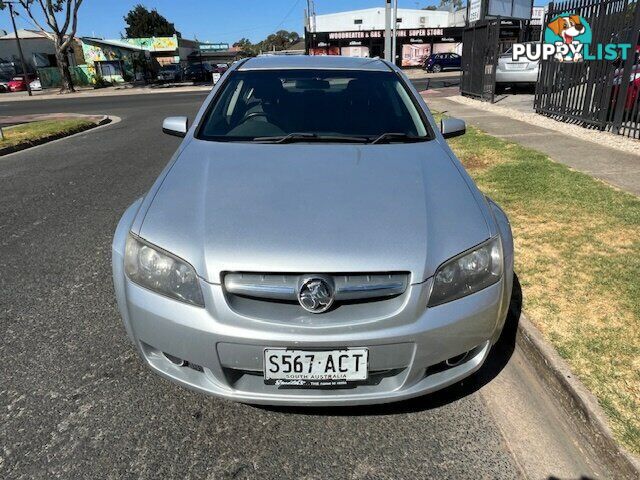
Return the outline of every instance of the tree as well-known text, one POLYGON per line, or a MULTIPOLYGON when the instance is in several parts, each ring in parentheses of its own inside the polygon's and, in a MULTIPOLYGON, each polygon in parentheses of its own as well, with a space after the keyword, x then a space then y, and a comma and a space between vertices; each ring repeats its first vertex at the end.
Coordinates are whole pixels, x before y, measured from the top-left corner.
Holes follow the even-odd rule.
POLYGON ((463 2, 462 0, 440 0, 440 2, 439 6, 441 10, 450 10, 453 6, 453 11, 456 11, 462 8, 463 2))
POLYGON ((291 32, 284 30, 280 30, 273 34, 271 34, 264 40, 257 45, 260 51, 284 50, 288 49, 292 45, 300 40, 300 35, 296 32, 291 32))
POLYGON ((249 39, 244 37, 234 43, 233 42, 233 47, 238 48, 240 56, 245 57, 249 57, 257 55, 257 46, 252 43, 249 39))
POLYGON ((244 37, 239 40, 234 43, 233 42, 233 47, 239 48, 242 50, 249 49, 253 46, 252 42, 248 39, 244 37))
POLYGON ((128 26, 125 29, 127 38, 131 38, 171 36, 175 34, 179 37, 182 36, 176 30, 173 23, 171 23, 155 9, 149 11, 142 4, 138 4, 123 18, 128 26))
MULTIPOLYGON (((66 93, 75 91, 70 73, 68 56, 70 47, 76 35, 78 11, 83 0, 16 0, 34 25, 48 38, 54 42, 56 59, 60 72, 62 83, 60 93, 66 93), (44 23, 40 19, 44 17, 44 23)), ((0 0, 0 8, 4 8, 3 0, 0 0)))
POLYGON ((422 10, 426 10, 433 11, 437 10, 437 7, 434 5, 429 5, 429 6, 422 8, 422 10))
POLYGON ((250 40, 244 37, 234 43, 233 47, 239 48, 244 56, 254 56, 262 52, 266 52, 276 50, 286 50, 301 39, 300 35, 296 32, 291 32, 284 30, 280 30, 273 34, 271 34, 266 38, 257 44, 253 44, 250 40))

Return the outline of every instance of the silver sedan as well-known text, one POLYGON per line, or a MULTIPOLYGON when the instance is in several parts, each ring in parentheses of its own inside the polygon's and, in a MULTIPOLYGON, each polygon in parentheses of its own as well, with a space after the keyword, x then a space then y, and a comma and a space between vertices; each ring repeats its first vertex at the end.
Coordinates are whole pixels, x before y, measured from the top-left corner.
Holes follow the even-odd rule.
MULTIPOLYGON (((517 60, 512 60, 512 48, 508 48, 498 59, 496 70, 496 84, 500 86, 515 85, 532 85, 536 83, 538 78, 540 64, 539 60, 531 61, 524 58, 517 60)), ((537 43, 535 42, 526 42, 525 45, 528 43, 537 43)))
POLYGON ((194 390, 247 403, 298 405, 340 405, 390 402, 425 394, 455 383, 479 369, 502 331, 511 295, 513 270, 513 241, 508 221, 502 210, 478 190, 444 139, 465 133, 464 121, 444 119, 438 128, 425 103, 398 68, 382 60, 335 57, 270 57, 239 61, 219 81, 190 125, 185 117, 170 117, 163 124, 164 132, 185 138, 150 190, 125 211, 113 239, 113 275, 118 305, 127 333, 144 362, 156 373, 194 390))

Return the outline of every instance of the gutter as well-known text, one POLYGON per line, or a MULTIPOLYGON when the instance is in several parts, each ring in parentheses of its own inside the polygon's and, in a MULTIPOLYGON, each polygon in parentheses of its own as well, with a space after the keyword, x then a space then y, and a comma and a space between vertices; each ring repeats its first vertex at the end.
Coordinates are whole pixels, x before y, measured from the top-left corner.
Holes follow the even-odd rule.
POLYGON ((543 337, 540 331, 521 312, 519 320, 516 342, 530 362, 536 372, 567 415, 571 418, 581 440, 592 447, 599 457, 599 461, 603 464, 620 479, 640 479, 640 460, 621 446, 615 438, 608 424, 607 418, 594 395, 573 374, 566 363, 557 352, 543 337))

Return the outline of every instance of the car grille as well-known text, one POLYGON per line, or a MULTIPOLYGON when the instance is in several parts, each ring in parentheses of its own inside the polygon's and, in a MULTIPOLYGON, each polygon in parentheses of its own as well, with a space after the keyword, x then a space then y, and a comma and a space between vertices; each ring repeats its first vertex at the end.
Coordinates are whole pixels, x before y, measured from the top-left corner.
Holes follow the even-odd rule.
POLYGON ((320 274, 292 273, 282 274, 276 273, 235 272, 223 274, 222 285, 227 304, 231 310, 244 317, 276 324, 315 327, 349 325, 383 319, 397 314, 404 306, 411 289, 409 273, 360 273, 320 274), (308 279, 318 277, 327 280, 332 284, 334 292, 334 301, 326 311, 310 313, 298 300, 298 290, 300 285, 308 279))
MULTIPOLYGON (((407 288, 409 275, 405 273, 374 273, 370 274, 322 274, 321 276, 332 280, 335 288, 335 301, 342 303, 381 299, 401 295, 407 288)), ((251 273, 227 273, 224 278, 224 288, 230 294, 271 301, 297 302, 298 287, 302 279, 312 276, 305 274, 273 274, 251 273)))

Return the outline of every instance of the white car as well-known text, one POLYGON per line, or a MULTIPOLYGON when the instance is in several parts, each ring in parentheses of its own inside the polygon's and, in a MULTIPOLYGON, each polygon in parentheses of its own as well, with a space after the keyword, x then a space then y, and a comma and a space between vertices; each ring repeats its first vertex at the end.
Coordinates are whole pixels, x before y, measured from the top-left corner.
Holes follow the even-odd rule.
POLYGON ((40 79, 36 79, 31 82, 30 83, 30 89, 33 91, 38 91, 42 90, 42 87, 40 79))

